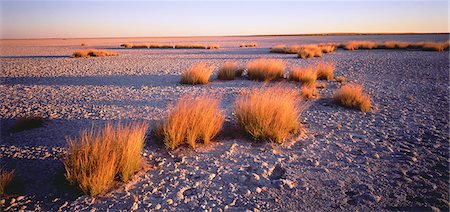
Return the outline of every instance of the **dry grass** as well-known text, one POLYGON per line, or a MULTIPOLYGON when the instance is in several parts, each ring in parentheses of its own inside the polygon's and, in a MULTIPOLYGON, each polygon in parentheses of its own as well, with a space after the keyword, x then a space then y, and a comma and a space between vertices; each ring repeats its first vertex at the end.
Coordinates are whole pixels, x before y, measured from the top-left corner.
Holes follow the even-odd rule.
POLYGON ((348 85, 344 85, 334 94, 333 98, 337 103, 346 107, 354 108, 358 108, 363 112, 369 112, 371 108, 371 101, 370 97, 362 92, 362 86, 357 84, 346 84, 348 85))
POLYGON ((116 53, 109 52, 105 50, 102 50, 90 49, 88 50, 78 50, 73 53, 71 57, 74 58, 83 57, 81 58, 96 57, 115 56, 118 56, 118 54, 116 53))
POLYGON ((430 51, 435 51, 442 52, 449 49, 449 42, 424 42, 421 47, 423 49, 421 50, 430 51))
POLYGON ((322 80, 332 80, 334 77, 334 73, 335 67, 333 63, 319 62, 315 67, 317 74, 317 79, 322 80))
POLYGON ((136 45, 132 45, 131 49, 132 48, 138 48, 136 49, 143 48, 149 48, 150 46, 150 44, 140 44, 136 45))
POLYGON ((118 175, 122 181, 126 181, 132 174, 140 169, 141 165, 141 153, 145 140, 145 136, 147 129, 147 125, 142 122, 137 124, 131 124, 123 125, 119 124, 115 127, 108 123, 101 131, 90 130, 81 132, 80 138, 76 139, 69 138, 67 146, 68 150, 64 158, 65 172, 65 176, 70 183, 76 185, 85 193, 95 196, 103 193, 112 186, 116 175, 118 175))
POLYGON ((15 174, 15 171, 7 171, 3 168, 0 168, 0 196, 6 193, 6 189, 10 183, 11 183, 14 178, 15 174))
POLYGON ((271 48, 270 52, 273 53, 285 53, 286 51, 287 46, 282 44, 279 44, 271 48))
POLYGON ((331 43, 326 43, 328 44, 320 44, 319 43, 318 48, 320 48, 323 53, 330 53, 332 52, 336 49, 336 45, 331 43))
POLYGON ((298 54, 298 58, 304 59, 316 57, 322 57, 323 54, 322 49, 318 48, 305 48, 300 50, 299 50, 297 54, 298 54))
POLYGON ((181 78, 181 83, 184 84, 193 84, 191 85, 200 84, 207 84, 211 75, 213 71, 214 70, 212 66, 209 66, 205 63, 199 63, 191 65, 187 70, 186 70, 182 73, 181 78))
POLYGON ((257 46, 257 43, 255 42, 251 42, 253 43, 240 44, 241 49, 242 48, 255 47, 257 46))
POLYGON ((344 83, 346 80, 346 78, 342 76, 337 76, 339 77, 335 77, 335 80, 340 83, 344 83))
POLYGON ((261 58, 263 59, 256 59, 249 62, 247 66, 247 72, 249 79, 253 80, 264 81, 270 81, 278 79, 283 77, 285 69, 285 64, 282 60, 274 59, 267 59, 261 58))
POLYGON ((177 49, 207 49, 208 46, 203 44, 176 44, 174 48, 177 49))
POLYGON ((312 85, 308 85, 302 86, 300 96, 305 99, 310 99, 315 98, 319 95, 318 94, 315 84, 310 84, 312 85))
POLYGON ((386 42, 378 44, 378 48, 391 49, 404 49, 409 48, 412 44, 412 43, 396 41, 386 41, 386 42))
POLYGON ((367 49, 373 49, 378 47, 377 43, 370 41, 352 41, 345 43, 343 47, 344 49, 349 50, 367 49))
POLYGON ((289 75, 289 79, 294 81, 298 81, 302 83, 302 85, 313 85, 316 83, 317 77, 317 72, 310 66, 308 66, 304 68, 299 67, 295 66, 297 67, 293 67, 289 75))
POLYGON ((218 49, 221 47, 219 45, 215 44, 207 46, 207 49, 218 49))
POLYGON ((129 43, 125 43, 119 46, 122 46, 120 47, 128 48, 132 48, 133 46, 133 44, 129 43))
POLYGON ((239 125, 256 140, 263 139, 268 139, 274 142, 281 143, 292 133, 296 133, 302 127, 298 120, 303 106, 299 107, 298 102, 299 98, 297 92, 292 89, 275 86, 277 87, 253 89, 252 91, 244 93, 237 98, 234 104, 233 110, 239 125))
POLYGON ((218 79, 223 80, 234 80, 236 76, 242 75, 242 71, 241 73, 238 73, 238 66, 236 62, 226 61, 219 70, 218 77, 218 79))
POLYGON ((81 43, 80 46, 86 46, 86 44, 85 43, 81 43))
POLYGON ((10 131, 15 132, 19 132, 36 128, 42 127, 44 124, 44 119, 43 117, 39 115, 34 115, 36 116, 26 116, 17 118, 15 122, 11 128, 10 127, 10 131))
POLYGON ((195 148, 197 142, 201 141, 206 144, 210 142, 215 137, 222 127, 225 117, 223 113, 219 108, 220 100, 216 98, 208 96, 193 97, 188 95, 189 96, 184 96, 177 102, 175 106, 168 109, 167 116, 164 121, 160 126, 159 133, 163 140, 166 148, 173 150, 181 145, 186 144, 194 148, 195 148))

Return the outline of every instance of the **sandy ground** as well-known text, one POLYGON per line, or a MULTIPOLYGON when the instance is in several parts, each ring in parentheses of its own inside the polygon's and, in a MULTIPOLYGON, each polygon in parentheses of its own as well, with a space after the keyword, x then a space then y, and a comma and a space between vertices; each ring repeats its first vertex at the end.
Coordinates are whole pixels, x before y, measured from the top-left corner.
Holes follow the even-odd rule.
MULTIPOLYGON (((449 35, 372 35, 366 36, 248 37, 153 38, 20 40, 1 40, 0 58, 1 68, 0 105, 1 127, 0 160, 7 168, 16 169, 17 175, 11 190, 12 195, 0 199, 1 210, 89 210, 94 209, 211 211, 274 210, 430 210, 449 210, 449 125, 448 117, 449 52, 442 53, 411 50, 370 50, 350 51, 338 50, 319 59, 297 59, 294 55, 270 54, 268 48, 276 44, 294 44, 357 40, 446 41, 449 35), (222 106, 227 114, 227 122, 223 131, 210 146, 202 146, 196 151, 186 148, 169 152, 149 138, 143 155, 150 168, 140 173, 129 184, 116 186, 114 190, 102 197, 94 198, 80 194, 65 182, 60 155, 65 152, 66 136, 75 137, 83 129, 113 121, 145 120, 152 124, 163 117, 166 106, 185 94, 198 94, 203 93, 214 94, 222 98, 222 106), (193 63, 204 61, 218 68, 226 60, 235 60, 244 66, 249 60, 262 57, 283 59, 289 67, 313 63, 320 60, 335 62, 337 76, 345 76, 349 81, 361 83, 372 98, 374 109, 370 114, 336 106, 330 99, 340 84, 333 81, 327 82, 327 88, 320 90, 321 98, 312 101, 300 119, 306 130, 304 137, 290 140, 285 146, 252 142, 236 128, 231 111, 232 103, 242 89, 262 86, 262 83, 241 79, 223 82, 216 79, 216 71, 208 85, 192 86, 179 84, 181 72, 193 63), (216 43, 224 47, 218 50, 132 49, 119 49, 119 45, 127 41, 134 43, 216 43), (17 133, 8 132, 14 118, 24 114, 43 114, 47 120, 44 127, 17 133), (74 50, 83 48, 102 48, 120 53, 119 57, 91 58, 85 59, 68 57, 74 50), (259 48, 238 48, 239 44, 256 41, 259 48)), ((285 82, 289 86, 299 88, 298 84, 285 82)))

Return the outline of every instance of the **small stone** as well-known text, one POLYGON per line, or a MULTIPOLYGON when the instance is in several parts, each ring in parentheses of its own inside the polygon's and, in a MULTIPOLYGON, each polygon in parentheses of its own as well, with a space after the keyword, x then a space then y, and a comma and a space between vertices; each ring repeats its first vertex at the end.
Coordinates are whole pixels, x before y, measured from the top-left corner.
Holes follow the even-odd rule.
POLYGON ((19 196, 18 198, 17 196, 17 201, 20 201, 26 197, 23 196, 19 196))
POLYGON ((155 210, 160 210, 161 208, 161 206, 162 205, 158 204, 155 206, 155 210))
POLYGON ((167 202, 170 206, 173 202, 173 200, 172 199, 168 199, 167 202))
POLYGON ((259 187, 255 187, 257 188, 255 189, 257 193, 261 193, 262 191, 263 190, 259 187))
POLYGON ((251 177, 251 182, 256 183, 258 183, 260 180, 259 174, 258 176, 256 173, 253 173, 251 177))
POLYGON ((137 202, 134 202, 131 208, 131 210, 137 210, 139 206, 137 202))
POLYGON ((216 175, 216 174, 213 173, 209 175, 209 179, 210 181, 213 180, 216 175))
POLYGON ((16 200, 17 199, 13 198, 10 200, 10 204, 12 204, 16 202, 16 200))
POLYGON ((379 159, 380 157, 376 152, 374 155, 374 158, 379 159))
POLYGON ((5 203, 5 199, 1 199, 0 201, 0 205, 4 205, 5 203))

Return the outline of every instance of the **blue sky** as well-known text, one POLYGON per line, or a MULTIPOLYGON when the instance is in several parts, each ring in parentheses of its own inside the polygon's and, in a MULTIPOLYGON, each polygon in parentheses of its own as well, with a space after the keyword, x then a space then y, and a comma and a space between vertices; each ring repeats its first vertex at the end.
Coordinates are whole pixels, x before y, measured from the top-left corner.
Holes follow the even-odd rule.
POLYGON ((403 1, 399 2, 385 1, 290 1, 283 2, 271 1, 242 1, 220 2, 215 1, 179 2, 171 1, 165 2, 143 1, 6 1, 1 1, 1 32, 2 38, 51 38, 74 37, 135 37, 158 36, 185 36, 281 34, 357 32, 448 32, 448 1, 403 1))

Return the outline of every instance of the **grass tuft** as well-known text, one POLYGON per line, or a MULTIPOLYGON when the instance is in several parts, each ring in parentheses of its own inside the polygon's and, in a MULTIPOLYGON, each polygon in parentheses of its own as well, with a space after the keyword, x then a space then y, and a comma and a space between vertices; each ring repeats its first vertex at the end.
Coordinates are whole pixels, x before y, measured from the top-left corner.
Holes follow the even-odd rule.
POLYGON ((18 118, 10 129, 10 131, 15 132, 19 132, 36 128, 42 127, 44 124, 44 118, 41 116, 27 116, 23 117, 20 117, 18 118))
POLYGON ((145 140, 145 136, 148 126, 143 123, 134 123, 123 125, 119 124, 115 127, 108 123, 101 131, 95 131, 92 129, 89 131, 82 131, 80 137, 77 139, 68 138, 67 144, 68 148, 64 158, 65 174, 68 181, 72 184, 77 185, 80 190, 86 194, 96 196, 103 193, 112 186, 117 174, 123 182, 128 180, 130 176, 141 168, 141 152, 143 148, 145 140))
POLYGON ((105 50, 102 50, 91 49, 87 50, 78 50, 73 53, 71 57, 73 58, 77 58, 82 57, 82 58, 95 57, 116 56, 118 56, 118 54, 116 53, 109 52, 105 50))
POLYGON ((234 80, 236 76, 242 75, 242 73, 238 73, 238 66, 236 62, 226 61, 219 70, 218 77, 218 79, 223 80, 234 80))
POLYGON ((317 77, 317 72, 310 66, 308 66, 304 68, 299 67, 295 66, 297 67, 293 67, 289 75, 289 79, 295 81, 301 82, 303 86, 304 85, 313 85, 316 83, 317 77))
POLYGON ((283 77, 285 68, 285 64, 282 60, 274 59, 267 59, 261 58, 263 59, 256 59, 249 62, 247 66, 247 72, 249 79, 253 80, 264 81, 270 81, 278 79, 283 77))
POLYGON ((6 194, 6 190, 10 183, 11 183, 15 176, 15 172, 14 170, 10 171, 6 171, 4 168, 0 168, 0 196, 4 194, 6 194))
POLYGON ((129 43, 125 43, 119 46, 122 46, 120 47, 128 48, 132 48, 133 46, 133 44, 129 43))
POLYGON ((300 108, 297 103, 299 99, 298 94, 295 90, 278 86, 274 86, 276 87, 253 89, 252 91, 242 93, 235 101, 233 109, 235 115, 239 126, 256 140, 263 139, 268 139, 273 142, 282 143, 290 134, 298 132, 301 127, 300 121, 298 121, 300 114, 300 108))
POLYGON ((370 97, 362 92, 362 86, 357 84, 346 84, 348 85, 344 85, 334 94, 333 98, 337 103, 343 106, 353 108, 358 108, 363 112, 369 112, 371 108, 371 101, 370 97))
POLYGON ((225 117, 223 113, 219 108, 220 100, 213 97, 207 96, 194 97, 187 95, 189 96, 184 96, 178 101, 174 107, 169 108, 167 115, 164 121, 160 126, 160 129, 156 130, 168 149, 175 149, 181 145, 186 144, 194 148, 195 148, 197 142, 201 141, 206 144, 207 144, 215 137, 222 127, 225 117))
POLYGON ((316 98, 318 95, 318 93, 315 85, 313 83, 312 85, 308 85, 302 86, 300 96, 305 99, 309 99, 316 98))
POLYGON ((253 42, 252 43, 240 44, 241 49, 242 48, 255 47, 257 46, 257 43, 253 42))
POLYGON ((198 63, 192 65, 186 70, 182 73, 181 78, 181 83, 184 84, 190 84, 194 85, 199 84, 207 84, 211 75, 213 71, 213 67, 208 65, 204 63, 198 63))
POLYGON ((317 74, 317 79, 322 80, 332 80, 334 77, 334 73, 335 67, 333 63, 320 62, 315 66, 317 74))

